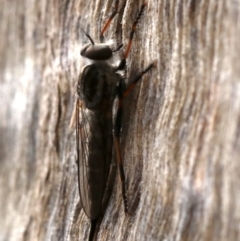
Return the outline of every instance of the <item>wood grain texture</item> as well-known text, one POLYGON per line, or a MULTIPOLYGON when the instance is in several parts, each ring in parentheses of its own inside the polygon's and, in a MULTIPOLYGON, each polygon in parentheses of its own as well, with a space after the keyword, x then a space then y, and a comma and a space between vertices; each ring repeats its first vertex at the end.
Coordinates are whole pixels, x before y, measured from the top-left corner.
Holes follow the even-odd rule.
MULTIPOLYGON (((189 240, 234 241, 240 240, 240 93, 240 0, 199 0, 148 0, 146 10, 138 26, 130 56, 127 61, 127 80, 131 81, 137 73, 154 61, 157 65, 144 78, 125 102, 122 142, 122 150, 127 181, 127 192, 131 214, 125 215, 123 208, 119 178, 116 178, 112 194, 96 240, 135 240, 139 241, 152 240, 185 241, 189 240)), ((79 54, 82 45, 87 41, 80 29, 88 31, 94 39, 98 39, 101 27, 113 8, 113 1, 99 0, 94 1, 76 0, 20 0, 16 1, 0 0, 0 35, 0 97, 1 101, 0 120, 0 240, 88 240, 90 222, 81 208, 77 186, 77 172, 75 146, 75 133, 69 126, 74 101, 75 87, 79 72, 86 62, 79 54)), ((120 0, 119 12, 106 34, 106 39, 111 39, 126 46, 132 23, 143 2, 131 0, 120 0)), ((121 50, 117 55, 119 59, 123 54, 121 50)))

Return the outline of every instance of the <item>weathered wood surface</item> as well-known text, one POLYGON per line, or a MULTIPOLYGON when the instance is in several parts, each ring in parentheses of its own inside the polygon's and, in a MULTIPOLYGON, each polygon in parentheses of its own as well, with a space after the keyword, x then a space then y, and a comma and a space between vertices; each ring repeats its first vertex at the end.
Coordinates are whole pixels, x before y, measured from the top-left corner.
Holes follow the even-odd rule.
MULTIPOLYGON (((148 0, 147 8, 137 28, 133 48, 127 63, 127 76, 130 80, 152 61, 156 61, 156 67, 146 76, 126 101, 125 108, 122 150, 124 157, 127 180, 127 193, 132 214, 128 215, 124 214, 118 177, 113 188, 113 192, 98 234, 98 240, 190 240, 233 241, 240 240, 240 46, 240 2, 236 0, 206 0, 198 1, 148 0)), ((76 81, 81 68, 85 63, 79 54, 81 46, 86 40, 79 28, 87 30, 96 40, 99 35, 99 29, 112 11, 113 1, 59 0, 21 0, 15 1, 1 0, 0 17, 0 57, 0 95, 1 101, 0 120, 0 240, 87 240, 89 232, 89 220, 81 209, 77 187, 77 172, 75 148, 75 132, 68 127, 73 107, 76 81)), ((134 0, 120 1, 119 12, 106 35, 107 38, 126 45, 131 25, 142 3, 134 0)))

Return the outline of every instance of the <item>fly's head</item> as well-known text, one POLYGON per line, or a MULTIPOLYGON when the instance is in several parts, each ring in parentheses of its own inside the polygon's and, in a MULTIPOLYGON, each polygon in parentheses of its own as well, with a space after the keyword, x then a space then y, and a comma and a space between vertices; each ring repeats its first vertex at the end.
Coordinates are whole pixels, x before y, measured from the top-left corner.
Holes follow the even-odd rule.
POLYGON ((113 53, 113 51, 108 45, 100 43, 96 44, 94 42, 91 37, 87 33, 83 31, 90 41, 92 43, 89 43, 83 46, 80 53, 81 55, 82 56, 94 61, 104 61, 108 60, 112 57, 113 53))

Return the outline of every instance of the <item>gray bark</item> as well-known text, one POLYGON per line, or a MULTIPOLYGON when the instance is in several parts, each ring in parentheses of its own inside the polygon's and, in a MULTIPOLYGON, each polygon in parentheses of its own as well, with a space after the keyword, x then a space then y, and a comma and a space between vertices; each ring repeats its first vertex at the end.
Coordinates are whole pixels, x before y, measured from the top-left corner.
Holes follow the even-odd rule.
MULTIPOLYGON (((148 0, 147 8, 138 25, 132 49, 127 62, 127 81, 131 81, 137 74, 151 63, 155 61, 155 66, 142 80, 124 103, 124 122, 122 134, 122 150, 130 210, 130 214, 124 213, 121 195, 120 181, 117 176, 113 190, 97 236, 97 240, 192 240, 231 241, 240 240, 240 80, 240 2, 236 0, 204 0, 200 1, 188 0, 171 1, 165 0, 148 0)), ((78 192, 74 129, 68 128, 74 104, 75 87, 80 70, 86 63, 79 54, 82 45, 87 41, 80 29, 88 31, 94 39, 98 39, 101 27, 113 10, 114 1, 58 0, 21 0, 15 1, 1 0, 0 20, 0 95, 1 101, 0 120, 0 240, 88 240, 90 222, 82 210, 78 192)), ((123 50, 116 54, 120 59, 126 46, 133 21, 143 1, 121 0, 118 13, 106 34, 106 38, 124 44, 123 50)))

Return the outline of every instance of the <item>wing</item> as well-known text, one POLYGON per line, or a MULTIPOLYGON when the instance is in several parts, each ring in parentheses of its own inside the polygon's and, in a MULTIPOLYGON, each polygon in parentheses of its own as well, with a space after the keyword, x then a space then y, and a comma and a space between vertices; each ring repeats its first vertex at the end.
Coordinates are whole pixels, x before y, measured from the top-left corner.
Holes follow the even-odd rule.
MULTIPOLYGON (((77 99, 76 106, 76 141, 78 170, 78 174, 79 190, 81 201, 82 206, 87 216, 91 219, 95 219, 99 214, 102 208, 102 203, 106 186, 108 175, 111 155, 109 155, 111 146, 109 145, 109 141, 105 141, 106 126, 101 123, 99 116, 95 116, 94 113, 85 108, 82 103, 79 99, 77 99)), ((113 138, 108 134, 109 138, 113 138)))

